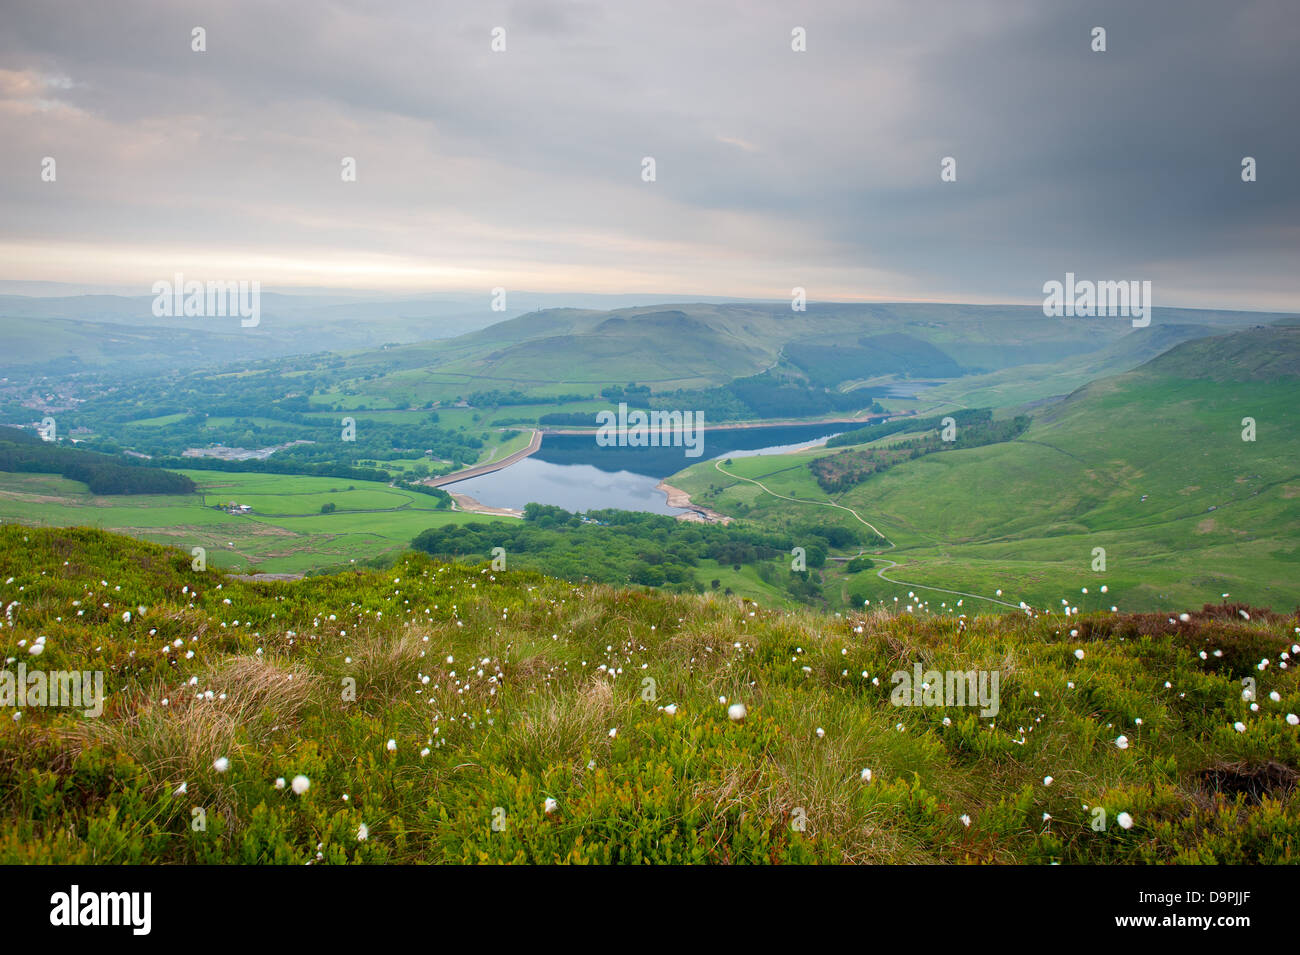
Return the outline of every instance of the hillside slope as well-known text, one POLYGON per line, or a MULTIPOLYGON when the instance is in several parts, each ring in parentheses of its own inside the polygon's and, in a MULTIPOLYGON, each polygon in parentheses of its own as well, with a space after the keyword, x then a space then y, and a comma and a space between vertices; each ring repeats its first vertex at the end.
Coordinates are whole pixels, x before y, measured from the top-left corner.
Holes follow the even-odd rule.
POLYGON ((102 671, 108 695, 100 717, 29 703, 0 722, 0 862, 228 862, 296 864, 362 862, 1295 862, 1300 856, 1300 728, 1294 619, 1228 606, 1177 617, 1094 614, 1077 617, 822 616, 764 610, 750 603, 573 586, 540 576, 438 564, 413 554, 389 571, 256 584, 192 570, 188 554, 94 531, 0 528, 5 687, 19 669, 102 671), (985 706, 893 704, 891 674, 916 667, 999 675, 985 706), (1242 696, 1242 677, 1256 680, 1257 711, 1242 696), (745 704, 744 719, 729 720, 727 705, 745 704))
POLYGON ((1168 323, 1134 330, 1093 351, 1042 364, 1026 364, 948 382, 924 393, 921 404, 927 412, 966 407, 1009 407, 1067 394, 1094 380, 1130 371, 1186 341, 1223 335, 1224 328, 1210 325, 1168 323))
MULTIPOLYGON (((531 339, 484 356, 472 365, 474 373, 490 379, 532 383, 559 381, 585 383, 631 380, 678 385, 722 381, 759 371, 774 358, 768 349, 732 336, 675 308, 628 317, 615 313, 588 330, 531 339)), ((456 371, 456 365, 443 370, 456 371)))
MULTIPOLYGON (((1038 410, 1027 432, 1013 442, 931 455, 896 466, 830 498, 809 475, 809 462, 827 452, 738 461, 727 478, 710 462, 670 479, 701 503, 724 512, 778 524, 791 518, 791 504, 748 483, 757 480, 774 493, 853 508, 899 546, 887 556, 904 564, 894 575, 902 580, 989 595, 997 588, 1037 606, 1089 586, 1089 605, 1151 610, 1218 599, 1220 593, 1257 603, 1291 607, 1300 604, 1300 421, 1294 404, 1300 385, 1300 327, 1272 326, 1185 342, 1129 373, 1088 383, 1057 404, 1038 410), (1255 421, 1255 441, 1242 440, 1247 417, 1255 421), (1097 547, 1105 549, 1105 571, 1093 570, 1097 547), (1098 596, 1099 585, 1107 584, 1109 597, 1098 596)), ((894 593, 882 582, 876 594, 894 593)))

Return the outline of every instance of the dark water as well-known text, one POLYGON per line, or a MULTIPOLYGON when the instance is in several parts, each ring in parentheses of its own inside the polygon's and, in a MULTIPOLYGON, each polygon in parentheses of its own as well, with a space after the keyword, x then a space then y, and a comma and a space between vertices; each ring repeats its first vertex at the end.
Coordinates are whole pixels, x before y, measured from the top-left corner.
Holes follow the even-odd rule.
POLYGON ((538 452, 506 469, 446 486, 450 490, 468 495, 486 506, 520 508, 531 502, 557 506, 575 512, 604 508, 615 508, 671 515, 682 513, 684 509, 668 507, 665 493, 655 489, 658 482, 696 462, 715 458, 748 456, 764 453, 777 453, 815 442, 845 429, 845 425, 811 424, 705 431, 702 455, 688 458, 683 447, 654 448, 602 447, 596 444, 595 435, 546 435, 538 452))

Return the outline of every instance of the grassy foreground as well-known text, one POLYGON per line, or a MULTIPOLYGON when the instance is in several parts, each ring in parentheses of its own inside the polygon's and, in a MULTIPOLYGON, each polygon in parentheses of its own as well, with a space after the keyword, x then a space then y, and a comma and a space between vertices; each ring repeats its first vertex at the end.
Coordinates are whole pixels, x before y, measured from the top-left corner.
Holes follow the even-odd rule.
POLYGON ((529 573, 441 564, 412 553, 390 570, 258 584, 192 571, 187 554, 95 530, 0 527, 0 624, 6 670, 103 670, 109 697, 98 719, 67 708, 5 706, 0 734, 0 862, 178 862, 689 862, 1282 863, 1300 860, 1300 729, 1286 718, 1300 710, 1295 663, 1298 619, 1235 606, 1190 613, 978 616, 830 615, 764 609, 746 601, 577 586, 529 573), (922 669, 998 671, 1001 709, 993 720, 966 706, 893 706, 890 673, 922 669), (1242 677, 1255 680, 1254 700, 1243 699, 1242 677), (728 719, 729 704, 747 707, 743 721, 728 719))

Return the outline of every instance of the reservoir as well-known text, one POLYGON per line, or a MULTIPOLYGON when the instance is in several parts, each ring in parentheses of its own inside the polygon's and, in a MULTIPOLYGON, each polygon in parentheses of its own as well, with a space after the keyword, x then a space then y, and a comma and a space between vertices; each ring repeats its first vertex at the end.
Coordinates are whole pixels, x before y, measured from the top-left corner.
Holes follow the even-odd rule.
POLYGON ((546 434, 538 451, 505 469, 445 486, 447 490, 465 494, 486 506, 519 509, 532 502, 561 507, 571 512, 610 508, 673 515, 684 513, 684 509, 668 507, 666 494, 656 488, 663 479, 697 462, 721 458, 780 453, 823 440, 852 426, 838 422, 744 428, 714 428, 706 430, 702 456, 686 458, 683 447, 603 447, 596 444, 595 434, 546 434))

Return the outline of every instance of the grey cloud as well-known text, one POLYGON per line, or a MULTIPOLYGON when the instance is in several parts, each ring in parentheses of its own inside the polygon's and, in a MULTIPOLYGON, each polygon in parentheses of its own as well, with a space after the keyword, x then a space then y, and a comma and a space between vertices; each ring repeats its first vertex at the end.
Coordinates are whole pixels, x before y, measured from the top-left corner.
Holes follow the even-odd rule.
POLYGON ((1294 296, 1300 143, 1295 102, 1300 66, 1290 51, 1300 13, 1284 0, 1042 4, 1010 0, 878 2, 450 3, 187 3, 131 0, 11 6, 0 42, 0 63, 13 74, 71 78, 75 86, 48 90, 67 109, 37 109, 0 82, 0 207, 7 211, 0 241, 85 242, 154 248, 184 241, 298 257, 328 252, 457 259, 507 271, 521 264, 661 273, 669 289, 680 258, 719 257, 717 294, 752 294, 759 275, 786 286, 810 271, 867 295, 1025 301, 1063 270, 1157 277, 1168 303, 1287 307, 1294 296), (60 157, 60 189, 42 188, 34 165, 47 150, 60 157), (350 193, 339 189, 337 167, 342 155, 357 156, 361 179, 350 193), (1243 154, 1259 158, 1260 182, 1244 185, 1237 174, 1243 154), (651 186, 638 178, 643 154, 657 158, 659 180, 651 186), (939 159, 957 157, 958 183, 939 183, 939 159), (1109 52, 1089 52, 1089 29, 1107 27, 1109 52), (808 28, 808 53, 790 52, 790 28, 808 28), (208 30, 208 53, 189 52, 189 29, 208 30), (507 28, 508 53, 490 53, 489 30, 507 28))

